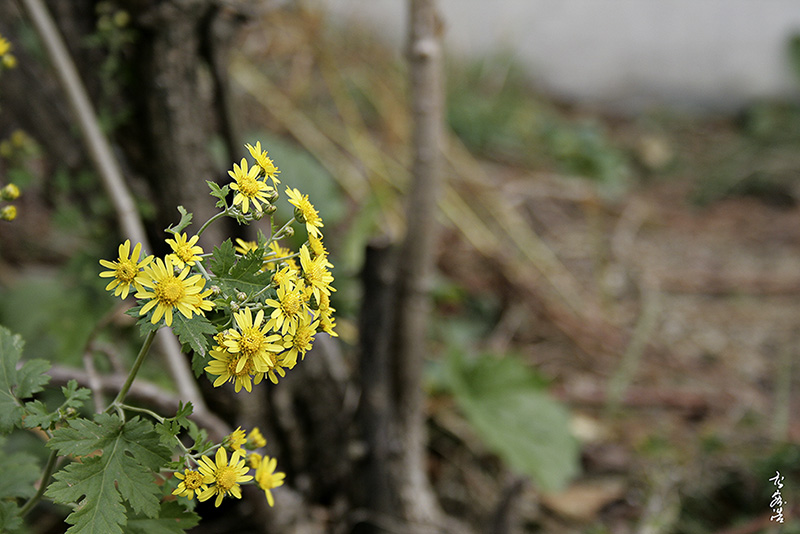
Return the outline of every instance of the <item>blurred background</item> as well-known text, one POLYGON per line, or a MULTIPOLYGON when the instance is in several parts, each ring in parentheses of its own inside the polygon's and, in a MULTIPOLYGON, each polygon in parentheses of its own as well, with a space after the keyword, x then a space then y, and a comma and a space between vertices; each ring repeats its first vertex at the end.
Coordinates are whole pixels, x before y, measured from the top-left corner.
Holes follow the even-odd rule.
MULTIPOLYGON (((442 0, 439 4, 445 50, 444 179, 424 385, 428 436, 426 472, 444 513, 468 525, 462 532, 717 533, 799 532, 800 433, 797 360, 800 306, 800 4, 786 0, 736 1, 512 0, 489 2, 442 0), (770 521, 774 472, 784 475, 785 524, 770 521)), ((74 58, 154 243, 163 242, 163 228, 177 220, 176 204, 184 204, 201 221, 214 209, 204 180, 227 181, 227 169, 244 155, 244 144, 261 141, 280 169, 283 182, 308 194, 323 218, 338 291, 334 297, 340 337, 274 388, 268 383, 249 395, 215 390, 199 378, 210 407, 233 426, 261 426, 287 479, 273 510, 262 510, 249 499, 198 509, 205 522, 191 532, 355 532, 363 522, 359 470, 364 444, 355 425, 361 392, 359 326, 365 246, 377 237, 400 239, 411 161, 406 2, 382 0, 248 1, 53 1, 47 3, 74 58)), ((18 65, 0 75, 0 185, 14 181, 22 190, 16 221, 0 224, 0 323, 26 338, 26 357, 48 357, 65 369, 81 368, 87 340, 102 319, 107 326, 94 345, 105 373, 134 360, 139 334, 103 289, 97 258, 112 256, 121 238, 112 204, 104 193, 39 38, 15 2, 0 2, 0 33, 11 42, 18 65)), ((31 523, 31 533, 62 532, 65 510, 54 508, 31 523)), ((168 390, 173 387, 155 360, 143 377, 168 390)), ((209 238, 253 235, 231 223, 209 238)), ((15 436, 6 446, 25 447, 31 437, 15 436)))

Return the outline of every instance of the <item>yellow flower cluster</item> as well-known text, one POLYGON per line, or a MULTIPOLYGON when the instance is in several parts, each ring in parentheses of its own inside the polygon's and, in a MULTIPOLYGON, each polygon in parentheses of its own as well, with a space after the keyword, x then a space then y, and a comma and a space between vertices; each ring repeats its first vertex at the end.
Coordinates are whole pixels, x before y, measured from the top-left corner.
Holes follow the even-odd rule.
POLYGON ((100 273, 100 277, 111 278, 105 290, 114 290, 114 295, 126 299, 132 287, 136 291, 135 297, 143 301, 139 314, 144 315, 153 310, 151 321, 154 325, 164 318, 166 326, 171 326, 175 309, 188 319, 194 314, 203 315, 205 311, 210 311, 215 304, 207 299, 212 293, 212 289, 205 289, 206 278, 199 274, 189 276, 190 268, 203 252, 201 248, 191 246, 197 241, 196 237, 187 241, 185 234, 176 236, 176 240, 167 240, 175 252, 162 259, 147 255, 140 260, 142 245, 139 243, 130 251, 130 240, 126 240, 118 249, 118 258, 114 261, 100 259, 100 264, 109 270, 100 273))
POLYGON ((263 490, 270 506, 275 506, 271 490, 284 484, 285 473, 275 472, 278 460, 254 452, 246 453, 267 445, 258 428, 254 428, 245 439, 245 433, 241 428, 237 428, 218 449, 213 460, 204 455, 197 461, 197 469, 185 469, 183 473, 175 471, 174 476, 181 481, 171 494, 185 497, 191 500, 196 494, 199 501, 206 501, 215 496, 215 506, 219 506, 225 496, 241 498, 241 484, 253 481, 263 490), (225 445, 232 450, 230 459, 225 445), (254 474, 248 474, 253 468, 254 474))
MULTIPOLYGON (((204 370, 216 377, 214 387, 233 381, 236 393, 243 388, 249 392, 266 377, 275 384, 312 348, 314 336, 321 331, 336 337, 334 311, 330 304, 330 294, 336 291, 332 284, 334 279, 330 271, 332 265, 322 241, 322 219, 306 195, 301 194, 297 189, 286 188, 289 203, 294 206, 294 221, 305 225, 308 240, 296 254, 273 239, 269 240, 264 253, 262 270, 271 273, 274 292, 261 301, 250 303, 241 311, 233 312, 233 326, 217 335, 215 347, 210 351, 211 360, 204 370)), ((258 142, 255 146, 245 145, 256 162, 253 168, 260 170, 252 176, 260 185, 251 187, 253 195, 247 198, 241 175, 248 168, 245 159, 229 173, 238 183, 230 185, 239 192, 234 199, 234 205, 240 203, 236 200, 241 197, 242 211, 251 203, 258 205, 260 191, 275 191, 265 181, 270 178, 276 186, 279 182, 275 176, 279 172, 258 142)), ((256 242, 237 239, 236 253, 244 255, 260 248, 256 242)))

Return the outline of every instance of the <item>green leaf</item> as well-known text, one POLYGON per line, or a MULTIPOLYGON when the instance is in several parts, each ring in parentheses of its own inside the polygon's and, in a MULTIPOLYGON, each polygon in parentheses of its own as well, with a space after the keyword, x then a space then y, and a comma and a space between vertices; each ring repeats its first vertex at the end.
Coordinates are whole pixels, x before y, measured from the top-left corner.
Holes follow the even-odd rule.
POLYGON ((217 183, 207 180, 207 184, 208 184, 211 190, 211 195, 219 200, 216 204, 216 207, 221 208, 225 208, 227 205, 226 198, 230 190, 228 185, 224 185, 221 189, 217 183))
POLYGON ((210 263, 210 268, 214 275, 214 283, 220 287, 225 294, 231 295, 236 292, 241 291, 251 295, 261 290, 271 282, 271 274, 267 272, 260 272, 263 265, 264 249, 260 248, 250 251, 246 255, 237 258, 231 241, 229 239, 222 243, 219 248, 215 247, 210 263))
POLYGON ((199 522, 200 518, 196 513, 188 511, 175 501, 161 502, 159 513, 157 517, 152 518, 140 517, 134 517, 130 518, 124 530, 125 534, 182 534, 185 530, 195 527, 199 522))
POLYGON ((0 326, 0 433, 8 433, 22 422, 23 408, 20 399, 27 398, 43 389, 44 385, 50 380, 49 376, 42 374, 49 369, 49 363, 43 360, 35 360, 27 361, 17 370, 17 365, 21 357, 23 342, 20 336, 14 335, 6 328, 0 326))
POLYGON ((217 329, 209 320, 202 315, 193 315, 190 319, 179 313, 173 314, 172 329, 183 345, 188 345, 197 353, 205 357, 209 344, 209 336, 217 335, 217 329))
POLYGON ((24 428, 35 428, 39 427, 46 430, 55 424, 60 418, 58 412, 51 412, 39 399, 25 404, 24 408, 25 416, 23 422, 24 428))
POLYGON ((14 502, 6 501, 0 501, 0 532, 9 533, 14 532, 22 526, 22 520, 19 516, 20 509, 14 502))
POLYGON ((460 353, 453 351, 447 360, 454 398, 466 417, 487 446, 517 471, 530 476, 546 490, 560 489, 578 473, 579 445, 569 431, 569 414, 565 408, 541 390, 541 380, 517 360, 509 357, 482 356, 468 363, 460 353))
POLYGON ((210 260, 209 265, 210 270, 218 277, 223 276, 228 274, 230 270, 236 262, 236 254, 231 240, 227 239, 218 247, 214 247, 210 260))
POLYGON ((188 417, 193 413, 193 406, 191 402, 184 403, 179 401, 178 411, 174 417, 165 419, 163 422, 155 425, 155 429, 161 438, 161 442, 167 446, 171 446, 174 442, 175 437, 181 432, 181 429, 188 427, 189 423, 188 417))
MULTIPOLYGON (((6 453, 0 450, 0 486, 0 500, 10 498, 30 498, 36 493, 34 485, 41 475, 41 470, 35 457, 24 452, 6 453)), ((0 448, 4 443, 6 438, 0 438, 0 448)))
POLYGON ((67 386, 62 386, 62 392, 65 398, 65 401, 63 405, 64 408, 71 408, 75 410, 78 410, 82 408, 85 402, 89 400, 91 396, 91 391, 87 388, 79 388, 76 380, 69 380, 67 386))
POLYGON ((79 503, 79 507, 65 520, 72 525, 67 533, 122 534, 121 526, 126 524, 126 509, 122 502, 123 498, 139 514, 154 517, 159 513, 158 488, 154 478, 156 470, 170 461, 170 450, 161 444, 152 424, 137 417, 123 423, 117 415, 97 414, 93 422, 84 419, 70 420, 67 426, 56 430, 47 445, 63 455, 67 454, 84 456, 80 462, 74 462, 54 475, 55 481, 47 488, 46 495, 58 503, 67 504, 79 503), (98 450, 102 451, 100 455, 85 456, 98 450))
POLYGON ((184 229, 190 225, 194 214, 188 212, 184 207, 179 205, 177 208, 181 216, 179 223, 174 227, 171 225, 164 230, 166 231, 175 234, 181 233, 184 229))

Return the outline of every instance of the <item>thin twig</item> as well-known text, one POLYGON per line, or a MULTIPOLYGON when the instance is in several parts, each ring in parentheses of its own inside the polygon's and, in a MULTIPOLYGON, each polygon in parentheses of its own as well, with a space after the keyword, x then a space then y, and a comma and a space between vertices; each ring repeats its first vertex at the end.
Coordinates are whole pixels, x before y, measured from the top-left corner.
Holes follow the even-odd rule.
MULTIPOLYGON (((53 20, 42 0, 19 0, 40 37, 45 48, 50 57, 60 82, 64 89, 76 119, 86 147, 105 188, 114 206, 123 234, 134 242, 142 243, 145 250, 150 250, 143 224, 137 210, 132 196, 126 185, 120 168, 107 139, 101 130, 96 114, 73 61, 53 20)), ((182 397, 192 402, 197 411, 208 411, 207 407, 175 337, 163 328, 157 339, 167 360, 168 366, 182 397)))
MULTIPOLYGON (((139 378, 130 387, 127 397, 154 407, 162 413, 175 413, 182 398, 146 380, 139 378)), ((190 418, 208 430, 213 439, 221 441, 231 430, 228 424, 209 411, 203 412, 195 410, 190 418)), ((53 365, 47 373, 52 377, 51 385, 62 386, 67 384, 71 380, 75 380, 80 386, 89 387, 89 378, 86 372, 58 365, 53 365)), ((100 375, 99 386, 102 391, 108 393, 116 393, 121 390, 126 379, 126 375, 100 375)))

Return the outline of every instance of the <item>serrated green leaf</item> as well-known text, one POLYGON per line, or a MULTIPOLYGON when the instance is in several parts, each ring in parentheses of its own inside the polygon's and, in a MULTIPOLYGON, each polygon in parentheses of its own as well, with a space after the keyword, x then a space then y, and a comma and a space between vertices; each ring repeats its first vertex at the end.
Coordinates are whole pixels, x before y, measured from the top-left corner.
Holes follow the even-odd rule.
POLYGON ((0 433, 7 433, 22 422, 23 409, 20 401, 42 390, 44 385, 50 380, 50 376, 43 374, 49 369, 50 364, 44 360, 33 360, 27 361, 17 370, 17 365, 21 357, 23 344, 21 337, 17 335, 12 335, 8 329, 0 326, 0 433))
POLYGON ((182 534, 185 530, 195 527, 199 522, 200 518, 196 513, 188 511, 175 501, 161 502, 160 510, 157 517, 152 518, 140 517, 134 517, 130 518, 124 530, 125 534, 182 534))
POLYGON ((6 453, 1 450, 6 438, 0 438, 0 474, 0 500, 10 498, 31 498, 36 492, 34 485, 42 473, 35 457, 24 452, 6 453))
POLYGON ((19 516, 20 509, 14 502, 6 501, 0 501, 0 532, 7 533, 11 533, 17 531, 22 525, 22 520, 19 516))
POLYGON ((187 427, 189 423, 188 418, 193 412, 193 407, 191 402, 184 403, 179 401, 178 411, 174 417, 165 419, 163 423, 156 424, 155 429, 161 438, 162 443, 168 446, 172 445, 175 437, 180 433, 182 429, 187 427))
POLYGON ((91 395, 91 391, 87 388, 79 387, 76 380, 70 380, 66 386, 62 386, 62 393, 65 397, 64 408, 71 408, 77 410, 83 407, 84 403, 90 399, 91 395))
POLYGON ((93 422, 81 419, 68 421, 68 426, 55 430, 47 446, 58 450, 60 454, 85 455, 101 450, 101 454, 82 458, 81 462, 74 462, 54 475, 55 481, 47 488, 46 495, 59 504, 81 503, 79 508, 67 517, 67 522, 73 525, 67 532, 71 534, 121 534, 126 521, 126 512, 121 500, 126 500, 137 513, 153 518, 159 512, 158 489, 154 477, 155 472, 170 461, 170 450, 161 444, 152 424, 137 417, 123 423, 117 415, 97 414, 93 422))
POLYGON ((175 234, 181 233, 184 229, 190 225, 194 214, 188 212, 184 207, 179 205, 177 208, 181 216, 179 223, 175 226, 171 225, 166 228, 165 231, 175 234))
POLYGON ((24 409, 23 427, 28 428, 33 428, 40 427, 47 430, 61 418, 57 412, 51 412, 39 399, 25 404, 24 409))
POLYGON ((454 397, 465 416, 488 447, 515 469, 530 476, 545 489, 554 490, 562 487, 577 474, 579 451, 577 442, 569 431, 569 414, 565 408, 541 390, 540 379, 518 361, 510 357, 500 358, 483 356, 472 362, 465 362, 463 356, 455 352, 447 359, 454 397))
POLYGON ((236 255, 231 239, 227 239, 218 246, 220 247, 214 247, 209 263, 209 269, 218 277, 227 275, 235 263, 236 261, 236 255))
POLYGON ((209 336, 217 335, 217 330, 211 322, 202 315, 194 315, 190 318, 187 318, 181 314, 177 313, 173 315, 172 330, 178 337, 181 343, 185 345, 189 345, 195 352, 204 356, 207 352, 210 341, 209 336))

